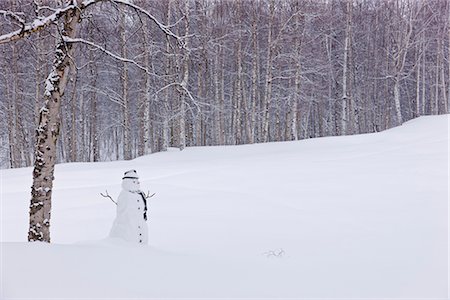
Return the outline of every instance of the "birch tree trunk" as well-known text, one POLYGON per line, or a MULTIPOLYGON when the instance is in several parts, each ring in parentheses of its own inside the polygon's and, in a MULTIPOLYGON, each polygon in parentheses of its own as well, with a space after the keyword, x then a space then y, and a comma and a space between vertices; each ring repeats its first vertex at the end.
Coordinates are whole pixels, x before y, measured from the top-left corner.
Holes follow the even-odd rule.
MULTIPOLYGON (((179 125, 178 123, 179 129, 179 149, 182 150, 186 147, 186 106, 187 92, 189 76, 189 53, 187 39, 185 45, 183 61, 183 72, 181 84, 180 103, 180 108, 179 125)), ((185 25, 185 36, 189 36, 189 1, 185 1, 184 13, 185 25)))
MULTIPOLYGON (((193 132, 192 136, 193 142, 192 142, 194 146, 199 146, 204 145, 204 140, 202 136, 202 123, 203 125, 201 112, 197 112, 193 117, 194 119, 192 120, 193 126, 193 132)), ((200 65, 199 68, 200 69, 199 73, 197 77, 197 85, 198 97, 201 99, 205 98, 204 97, 203 78, 203 65, 200 65)))
MULTIPOLYGON (((145 73, 143 75, 143 91, 141 91, 141 101, 140 110, 141 108, 140 129, 139 148, 138 150, 139 156, 150 153, 151 152, 150 133, 150 127, 151 123, 150 119, 151 87, 151 79, 149 74, 145 73)), ((143 20, 142 29, 143 27, 142 42, 142 51, 144 54, 144 66, 147 70, 151 70, 150 53, 150 46, 148 42, 147 33, 148 32, 146 20, 143 20)))
POLYGON ((13 86, 14 104, 14 111, 15 139, 16 161, 16 165, 19 167, 23 167, 31 165, 29 156, 25 153, 25 149, 27 145, 26 137, 27 133, 25 129, 23 117, 23 85, 21 82, 18 66, 18 57, 17 50, 15 45, 13 45, 13 66, 14 82, 13 86))
POLYGON ((422 67, 421 65, 422 71, 422 100, 421 104, 420 113, 422 115, 426 114, 426 74, 426 55, 427 49, 425 45, 425 41, 423 39, 422 42, 423 51, 422 58, 422 67))
MULTIPOLYGON (((233 118, 234 122, 233 122, 235 141, 237 145, 242 143, 242 131, 241 108, 243 100, 242 93, 243 86, 242 88, 242 30, 240 22, 238 29, 237 55, 237 77, 236 90, 236 94, 233 113, 233 118)), ((238 18, 241 19, 242 2, 238 2, 238 18)))
POLYGON ((270 110, 272 98, 272 78, 273 56, 273 51, 272 30, 274 18, 274 14, 275 6, 274 0, 271 0, 269 6, 269 14, 268 33, 267 44, 266 63, 265 86, 265 90, 263 100, 263 142, 268 142, 270 139, 269 125, 270 121, 270 110))
POLYGON ((12 76, 13 80, 12 91, 7 89, 8 103, 8 117, 7 115, 8 123, 9 149, 10 155, 10 164, 12 168, 16 168, 20 167, 20 154, 18 137, 17 129, 18 129, 16 116, 17 112, 16 108, 17 94, 17 89, 18 81, 16 67, 13 66, 17 64, 15 45, 10 48, 12 48, 12 76))
MULTIPOLYGON (((121 80, 122 96, 122 119, 123 141, 123 157, 126 161, 132 159, 131 148, 131 137, 130 118, 128 92, 128 67, 126 62, 123 62, 122 65, 121 80)), ((126 35, 125 12, 120 12, 120 26, 121 56, 125 59, 127 56, 127 49, 126 45, 127 39, 126 35)))
MULTIPOLYGON (((162 139, 161 147, 161 151, 167 151, 170 141, 170 137, 169 130, 170 132, 169 119, 169 110, 170 96, 171 94, 169 89, 164 90, 164 100, 161 106, 162 129, 162 134, 161 141, 162 139)), ((170 56, 171 50, 169 37, 166 35, 166 54, 165 52, 166 57, 164 66, 166 78, 170 77, 171 67, 171 61, 170 56)), ((166 16, 166 23, 169 24, 171 17, 171 5, 172 1, 168 0, 167 5, 166 16)))
POLYGON ((349 58, 350 54, 351 40, 351 28, 352 0, 346 0, 346 27, 345 31, 344 52, 343 72, 342 87, 342 96, 341 129, 341 135, 346 135, 348 132, 349 121, 350 119, 349 112, 349 108, 348 110, 351 95, 350 94, 350 90, 348 89, 349 77, 349 64, 350 60, 349 58))
MULTIPOLYGON (((295 40, 295 67, 294 90, 294 95, 290 99, 289 111, 287 121, 288 134, 287 135, 287 140, 298 140, 298 131, 299 109, 300 96, 301 86, 301 71, 302 67, 301 58, 301 52, 302 40, 304 36, 305 28, 305 22, 302 27, 299 22, 304 20, 304 17, 297 14, 295 18, 296 22, 296 31, 299 33, 295 40)), ((299 9, 299 3, 296 4, 297 9, 299 9)))
POLYGON ((70 133, 67 134, 67 138, 69 143, 68 148, 69 146, 69 153, 68 158, 70 162, 74 162, 77 161, 77 144, 78 146, 77 137, 77 121, 76 117, 77 113, 77 93, 75 90, 69 102, 70 106, 70 133))
POLYGON ((447 32, 448 38, 447 36, 448 41, 447 54, 448 75, 447 80, 447 113, 450 113, 450 2, 447 2, 447 17, 448 15, 447 24, 447 32))
POLYGON ((420 45, 418 44, 416 47, 415 55, 416 65, 415 70, 416 68, 416 85, 415 90, 416 88, 415 104, 415 108, 413 117, 417 117, 420 116, 420 101, 421 103, 420 94, 420 77, 421 79, 420 72, 421 68, 419 55, 418 54, 420 45))
POLYGON ((13 99, 12 101, 12 96, 9 90, 8 84, 6 84, 5 87, 5 96, 7 100, 7 111, 6 118, 7 116, 8 141, 9 163, 10 167, 13 168, 19 167, 17 166, 16 153, 16 148, 17 146, 15 140, 16 136, 15 134, 14 113, 15 113, 13 99))
MULTIPOLYGON (((440 81, 441 93, 441 103, 440 108, 442 109, 438 112, 441 114, 446 114, 448 111, 447 90, 446 86, 445 73, 445 66, 444 51, 445 53, 444 44, 444 39, 441 39, 440 43, 441 43, 439 54, 441 64, 440 67, 440 75, 441 83, 440 81)), ((446 59, 449 60, 449 58, 446 59)))
POLYGON ((39 110, 42 106, 42 93, 41 84, 45 79, 45 73, 42 71, 45 70, 46 64, 43 58, 44 47, 44 43, 43 38, 40 31, 36 35, 37 42, 36 40, 36 66, 35 79, 36 83, 35 86, 35 99, 34 108, 35 124, 38 124, 39 118, 39 110))
POLYGON ((215 95, 214 108, 214 141, 215 145, 225 145, 225 137, 224 132, 225 128, 223 114, 224 116, 224 91, 223 58, 223 50, 220 45, 216 45, 216 53, 214 61, 214 86, 215 90, 214 95, 215 95))
POLYGON ((394 104, 396 115, 396 123, 397 125, 401 125, 403 122, 403 118, 401 110, 400 95, 400 73, 397 73, 394 77, 394 104))
MULTIPOLYGON (((198 65, 197 82, 197 92, 198 98, 203 99, 205 98, 205 90, 204 78, 207 71, 206 69, 207 65, 207 57, 205 47, 203 42, 202 44, 201 57, 202 57, 198 65)), ((205 145, 205 140, 202 135, 202 123, 203 125, 202 119, 203 117, 201 111, 197 111, 193 116, 194 119, 192 120, 193 124, 193 145, 198 146, 205 145)))
POLYGON ((220 48, 220 68, 219 95, 219 101, 218 105, 219 109, 219 144, 221 145, 225 145, 227 138, 226 140, 225 125, 225 112, 224 114, 225 108, 225 67, 224 48, 220 48))
POLYGON ((407 54, 410 47, 411 41, 410 41, 413 30, 413 15, 414 13, 410 3, 397 0, 396 7, 398 19, 397 18, 398 23, 394 34, 395 46, 393 55, 394 59, 395 72, 393 77, 394 81, 394 105, 396 117, 396 125, 398 126, 403 123, 403 118, 400 97, 400 83, 402 79, 407 54), (408 20, 402 20, 406 14, 408 14, 408 20))
POLYGON ((31 197, 28 240, 50 242, 51 197, 53 185, 54 173, 54 168, 56 161, 56 143, 59 135, 60 125, 60 112, 61 99, 67 83, 70 66, 70 59, 73 55, 73 45, 64 41, 64 37, 72 38, 76 36, 78 24, 80 20, 80 10, 74 8, 69 10, 65 13, 61 40, 57 44, 54 62, 50 73, 46 81, 45 102, 39 114, 39 123, 36 134, 36 140, 35 157, 33 173, 33 182, 31 190, 31 197))
POLYGON ((254 143, 256 138, 256 129, 257 125, 256 118, 256 110, 257 104, 259 100, 258 93, 258 57, 259 59, 258 34, 257 15, 255 11, 252 20, 252 47, 253 51, 252 60, 252 88, 250 110, 250 130, 249 143, 254 143))
POLYGON ((85 103, 88 103, 88 99, 85 99, 84 93, 82 91, 80 94, 79 100, 80 98, 80 104, 79 102, 80 108, 79 121, 81 125, 81 134, 77 133, 78 136, 82 135, 81 136, 81 150, 79 154, 81 162, 82 161, 88 161, 88 155, 86 155, 86 150, 88 147, 89 143, 87 139, 88 139, 89 135, 85 133, 89 132, 87 131, 88 126, 87 121, 89 119, 86 115, 87 109, 85 108, 89 106, 85 103))
MULTIPOLYGON (((334 48, 333 45, 334 41, 329 36, 325 36, 325 41, 327 52, 327 60, 328 64, 327 68, 328 72, 328 90, 329 112, 329 122, 332 128, 331 133, 333 135, 339 135, 340 129, 339 131, 338 119, 338 115, 335 102, 337 98, 335 94, 336 79, 334 74, 333 61, 333 52, 334 48)), ((298 127, 302 124, 298 121, 298 127)), ((298 130, 297 134, 300 139, 299 133, 300 133, 298 130)))
POLYGON ((90 101, 91 109, 90 113, 91 121, 91 125, 89 129, 90 131, 92 154, 92 161, 96 162, 100 161, 100 155, 98 129, 99 128, 97 111, 98 109, 97 98, 97 94, 96 90, 97 86, 98 71, 97 64, 94 58, 94 54, 92 50, 89 50, 90 66, 91 83, 92 90, 90 93, 90 101))

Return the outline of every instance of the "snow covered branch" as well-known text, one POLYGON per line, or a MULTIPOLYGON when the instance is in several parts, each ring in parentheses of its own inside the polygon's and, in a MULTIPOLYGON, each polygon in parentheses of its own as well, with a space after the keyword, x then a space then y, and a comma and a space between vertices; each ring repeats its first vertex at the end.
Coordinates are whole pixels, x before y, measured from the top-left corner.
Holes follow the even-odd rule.
POLYGON ((5 34, 0 36, 0 44, 2 44, 10 42, 15 41, 28 36, 36 32, 40 31, 50 24, 58 19, 62 16, 68 11, 74 8, 74 5, 70 5, 62 9, 60 9, 54 13, 40 20, 36 19, 30 24, 25 25, 24 21, 21 29, 5 34))
POLYGON ((14 20, 22 25, 22 27, 24 26, 25 22, 26 21, 17 14, 19 13, 15 13, 10 11, 0 10, 0 14, 4 16, 4 17, 8 17, 14 20))
POLYGON ((0 11, 1 14, 11 17, 23 25, 21 29, 6 34, 0 35, 0 44, 2 44, 15 41, 28 36, 34 33, 42 30, 46 27, 59 19, 63 16, 70 11, 74 9, 78 9, 82 10, 95 3, 102 0, 87 0, 77 5, 77 1, 73 1, 72 4, 66 6, 66 7, 58 9, 54 9, 52 14, 51 14, 46 17, 41 17, 34 19, 30 24, 25 24, 25 21, 16 14, 12 12, 8 11, 0 11))

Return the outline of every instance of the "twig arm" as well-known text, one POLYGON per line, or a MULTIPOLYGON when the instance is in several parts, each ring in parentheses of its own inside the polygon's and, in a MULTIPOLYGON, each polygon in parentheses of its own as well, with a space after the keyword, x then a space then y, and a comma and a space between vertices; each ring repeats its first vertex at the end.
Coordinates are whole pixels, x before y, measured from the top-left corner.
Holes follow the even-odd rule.
POLYGON ((154 193, 150 195, 150 191, 148 191, 147 194, 144 194, 146 199, 148 199, 154 196, 156 193, 154 193))
POLYGON ((106 189, 106 194, 100 193, 100 195, 106 198, 109 198, 113 203, 117 205, 117 202, 113 200, 113 199, 108 193, 106 189))

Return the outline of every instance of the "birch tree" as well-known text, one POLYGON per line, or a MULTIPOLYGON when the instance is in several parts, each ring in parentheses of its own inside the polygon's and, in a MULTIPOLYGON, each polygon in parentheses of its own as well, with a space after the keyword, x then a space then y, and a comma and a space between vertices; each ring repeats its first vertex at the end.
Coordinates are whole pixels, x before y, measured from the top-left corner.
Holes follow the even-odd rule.
POLYGON ((269 5, 269 14, 267 39, 265 79, 265 87, 263 99, 263 111, 262 134, 263 142, 268 142, 270 138, 269 126, 270 122, 270 110, 272 99, 272 77, 274 44, 272 35, 274 19, 275 9, 275 0, 270 0, 269 5))
POLYGON ((352 16, 352 12, 353 0, 346 0, 346 6, 345 10, 346 20, 345 32, 344 51, 343 71, 342 84, 342 104, 341 123, 342 121, 341 130, 341 134, 344 135, 347 133, 350 118, 348 109, 351 97, 351 92, 348 86, 350 79, 350 68, 351 36, 352 16))
MULTIPOLYGON (((125 160, 129 160, 132 159, 131 148, 131 135, 130 120, 129 97, 129 90, 128 92, 129 78, 128 65, 126 61, 122 62, 121 83, 121 95, 122 117, 123 146, 123 155, 125 160)), ((121 57, 127 59, 127 38, 126 13, 121 11, 119 19, 120 29, 120 39, 121 57)))
MULTIPOLYGON (((183 51, 182 68, 183 70, 181 82, 179 86, 180 99, 180 103, 179 124, 178 122, 179 130, 179 149, 182 150, 186 147, 186 103, 188 96, 187 92, 188 86, 189 76, 189 72, 190 52, 187 47, 183 51)), ((188 38, 190 30, 189 9, 189 1, 184 1, 184 22, 185 26, 184 31, 184 36, 188 38)), ((187 38, 184 43, 187 46, 187 38)))
MULTIPOLYGON (((258 16, 259 8, 253 10, 252 16, 251 27, 252 54, 251 62, 252 66, 251 85, 251 94, 250 115, 250 119, 249 121, 251 130, 249 139, 249 143, 254 143, 256 140, 256 130, 257 126, 256 111, 258 106, 259 98, 258 84, 259 82, 259 54, 258 31, 258 16)), ((252 2, 252 7, 258 5, 254 2, 252 2)))

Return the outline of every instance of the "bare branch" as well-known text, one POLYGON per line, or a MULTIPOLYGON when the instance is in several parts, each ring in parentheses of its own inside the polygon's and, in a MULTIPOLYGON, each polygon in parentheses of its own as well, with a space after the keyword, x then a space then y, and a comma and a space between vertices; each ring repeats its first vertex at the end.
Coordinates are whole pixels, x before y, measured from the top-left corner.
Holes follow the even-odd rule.
POLYGON ((113 198, 109 195, 107 189, 106 191, 106 195, 102 193, 100 193, 100 195, 106 198, 108 198, 114 203, 117 205, 117 202, 113 200, 113 198))
POLYGON ((146 200, 147 199, 148 199, 154 196, 156 193, 154 193, 150 195, 150 191, 148 191, 147 194, 144 194, 146 200))
POLYGON ((185 48, 185 43, 183 38, 177 35, 170 30, 170 26, 167 26, 158 21, 154 16, 142 8, 132 3, 127 0, 111 0, 111 2, 128 6, 145 15, 153 21, 167 36, 170 36, 175 39, 180 47, 181 48, 185 48))
POLYGON ((285 254, 285 253, 284 249, 280 248, 281 249, 272 250, 265 252, 262 254, 269 258, 273 257, 282 258, 285 254))
POLYGON ((103 47, 87 40, 79 38, 69 38, 65 36, 64 35, 63 40, 67 43, 82 43, 96 48, 117 60, 124 62, 130 63, 136 66, 145 72, 150 75, 153 75, 153 73, 149 71, 149 70, 142 66, 134 60, 124 58, 111 52, 103 47))

